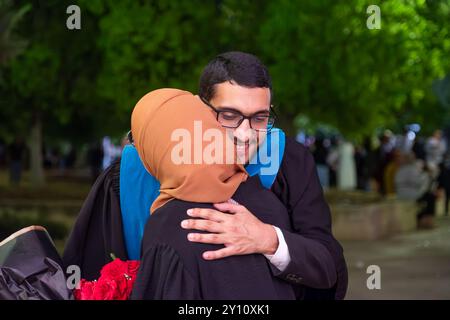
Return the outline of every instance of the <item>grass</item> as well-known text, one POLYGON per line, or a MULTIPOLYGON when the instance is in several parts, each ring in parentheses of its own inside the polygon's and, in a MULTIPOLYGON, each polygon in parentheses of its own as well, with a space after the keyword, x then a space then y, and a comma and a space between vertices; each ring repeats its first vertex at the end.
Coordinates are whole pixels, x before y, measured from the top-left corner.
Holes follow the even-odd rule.
POLYGON ((28 172, 24 173, 21 183, 17 186, 12 186, 9 184, 8 173, 4 170, 0 170, 0 199, 25 199, 29 200, 33 199, 42 200, 83 200, 89 192, 91 185, 88 178, 84 177, 78 177, 71 175, 64 176, 46 173, 46 184, 38 188, 34 187, 31 185, 28 172))
POLYGON ((64 175, 60 175, 54 172, 46 172, 46 183, 43 187, 35 188, 30 184, 29 173, 25 172, 22 180, 19 186, 12 186, 9 184, 8 173, 4 170, 0 170, 0 241, 20 229, 32 225, 39 225, 45 227, 51 236, 55 243, 59 252, 62 253, 65 243, 79 210, 91 187, 91 185, 88 177, 71 172, 64 175))

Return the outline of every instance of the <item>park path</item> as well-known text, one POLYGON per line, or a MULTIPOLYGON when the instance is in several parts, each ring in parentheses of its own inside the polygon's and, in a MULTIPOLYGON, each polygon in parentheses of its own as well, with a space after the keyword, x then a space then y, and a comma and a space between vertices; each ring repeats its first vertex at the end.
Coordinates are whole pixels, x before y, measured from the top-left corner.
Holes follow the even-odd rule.
POLYGON ((346 299, 450 299, 450 217, 439 217, 436 221, 436 228, 429 230, 422 230, 398 235, 389 239, 374 241, 342 241, 349 271, 349 286, 346 299), (379 265, 381 272, 381 289, 368 290, 366 280, 370 275, 365 272, 369 265, 379 265))

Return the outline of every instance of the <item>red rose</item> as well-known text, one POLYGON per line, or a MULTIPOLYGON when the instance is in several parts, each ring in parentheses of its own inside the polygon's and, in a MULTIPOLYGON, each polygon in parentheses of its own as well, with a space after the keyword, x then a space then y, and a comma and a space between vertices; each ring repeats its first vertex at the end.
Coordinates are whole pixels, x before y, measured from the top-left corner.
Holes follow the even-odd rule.
POLYGON ((115 280, 106 280, 104 279, 97 282, 95 286, 92 298, 92 300, 125 300, 129 297, 124 297, 122 292, 118 292, 118 288, 117 284, 115 280))
POLYGON ((78 300, 92 300, 95 282, 87 281, 85 279, 82 279, 79 285, 79 289, 75 289, 74 294, 75 299, 78 300))
POLYGON ((136 275, 140 265, 140 262, 135 260, 130 260, 132 261, 128 261, 128 271, 131 275, 135 276, 136 275))
POLYGON ((123 261, 119 259, 116 259, 109 263, 102 268, 100 278, 96 281, 87 281, 83 278, 80 282, 80 288, 75 290, 74 295, 77 300, 127 300, 131 293, 135 279, 139 266, 139 261, 123 261))
POLYGON ((105 277, 109 279, 115 279, 128 272, 128 263, 127 261, 123 261, 117 258, 111 262, 105 265, 100 271, 101 277, 105 277))

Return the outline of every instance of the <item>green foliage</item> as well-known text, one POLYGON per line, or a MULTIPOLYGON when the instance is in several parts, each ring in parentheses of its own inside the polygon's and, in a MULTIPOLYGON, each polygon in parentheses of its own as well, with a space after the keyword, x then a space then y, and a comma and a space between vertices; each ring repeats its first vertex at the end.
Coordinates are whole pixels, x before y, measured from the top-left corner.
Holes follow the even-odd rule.
POLYGON ((95 132, 95 126, 94 122, 101 123, 101 119, 98 114, 93 112, 93 107, 102 112, 102 101, 98 97, 95 86, 92 85, 100 69, 99 64, 100 56, 95 52, 96 40, 96 19, 87 13, 83 17, 83 22, 90 32, 79 32, 67 30, 65 23, 68 1, 56 2, 27 1, 31 9, 25 16, 17 32, 28 41, 28 48, 19 56, 10 62, 4 70, 6 82, 0 88, 2 95, 2 107, 0 111, 0 116, 13 120, 2 125, 4 130, 11 136, 20 132, 26 137, 33 117, 38 116, 44 121, 44 137, 59 136, 61 130, 65 130, 62 139, 70 139, 75 142, 82 141, 90 138, 95 132))
POLYGON ((449 8, 450 1, 441 1, 439 7, 420 1, 382 1, 381 6, 381 30, 371 30, 366 27, 366 10, 371 1, 357 0, 344 2, 326 1, 284 1, 273 3, 269 10, 273 13, 267 20, 260 35, 274 80, 282 112, 307 114, 316 120, 330 123, 348 135, 358 135, 370 133, 381 125, 391 126, 399 122, 420 121, 424 124, 435 126, 443 123, 428 120, 429 108, 439 109, 432 95, 431 86, 433 80, 442 76, 450 71, 449 28, 449 19, 428 19, 443 10, 449 8))
POLYGON ((17 10, 13 9, 11 0, 0 0, 0 65, 4 65, 12 59, 17 55, 24 49, 26 45, 26 41, 17 37, 14 32, 14 30, 17 26, 18 23, 30 8, 30 6, 28 5, 23 6, 17 10))
POLYGON ((98 81, 98 94, 110 101, 110 112, 116 115, 118 119, 125 119, 128 126, 131 111, 138 99, 151 90, 162 87, 177 87, 195 91, 199 72, 198 67, 205 63, 205 51, 202 45, 212 39, 214 26, 207 22, 214 13, 215 7, 213 2, 195 1, 164 1, 145 4, 131 0, 116 2, 106 2, 102 8, 108 13, 102 16, 99 21, 101 36, 98 40, 98 46, 103 56, 103 65, 98 81))
POLYGON ((234 0, 222 1, 205 1, 201 0, 185 1, 141 1, 125 0, 116 2, 96 0, 83 2, 88 10, 99 17, 100 35, 97 42, 97 48, 102 56, 102 67, 96 82, 97 94, 108 102, 107 113, 114 121, 107 131, 114 132, 114 128, 120 128, 122 132, 128 129, 131 110, 140 98, 146 93, 157 88, 166 87, 176 87, 196 92, 199 77, 203 68, 210 59, 222 51, 235 50, 250 50, 256 46, 256 39, 253 39, 254 27, 260 24, 261 18, 257 9, 263 4, 249 1, 243 2, 234 0))
MULTIPOLYGON (((428 131, 449 121, 449 108, 439 103, 432 90, 432 82, 450 73, 450 0, 386 0, 381 2, 381 30, 370 30, 366 27, 368 0, 333 1, 329 0, 308 0, 250 1, 228 0, 214 1, 194 0, 190 1, 80 0, 76 3, 81 8, 82 30, 68 30, 65 25, 67 1, 30 1, 24 2, 32 7, 19 25, 19 35, 29 42, 28 49, 3 68, 8 81, 0 86, 1 101, 0 118, 11 120, 1 126, 0 133, 28 129, 32 114, 43 114, 46 136, 82 142, 103 134, 118 135, 128 131, 131 108, 145 93, 158 87, 178 87, 196 92, 198 79, 205 64, 218 53, 230 50, 249 51, 259 56, 268 66, 273 78, 275 103, 282 125, 293 132, 296 116, 307 117, 312 122, 329 125, 352 137, 369 134, 379 127, 400 127, 407 122, 420 122, 428 131)), ((22 4, 14 6, 17 13, 22 9, 22 4)))

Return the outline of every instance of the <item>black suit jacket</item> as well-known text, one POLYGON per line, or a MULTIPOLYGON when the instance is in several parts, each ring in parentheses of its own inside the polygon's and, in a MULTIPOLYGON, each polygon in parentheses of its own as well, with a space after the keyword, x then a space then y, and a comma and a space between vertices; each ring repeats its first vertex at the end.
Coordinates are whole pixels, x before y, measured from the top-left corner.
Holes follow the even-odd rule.
POLYGON ((314 160, 308 149, 290 137, 286 137, 285 153, 275 182, 271 189, 287 207, 291 221, 291 226, 294 231, 282 230, 291 256, 291 262, 283 272, 273 267, 274 274, 292 283, 300 285, 298 293, 300 299, 343 299, 346 293, 348 281, 348 273, 342 247, 332 235, 330 210, 324 198, 323 192, 318 178, 314 160))

